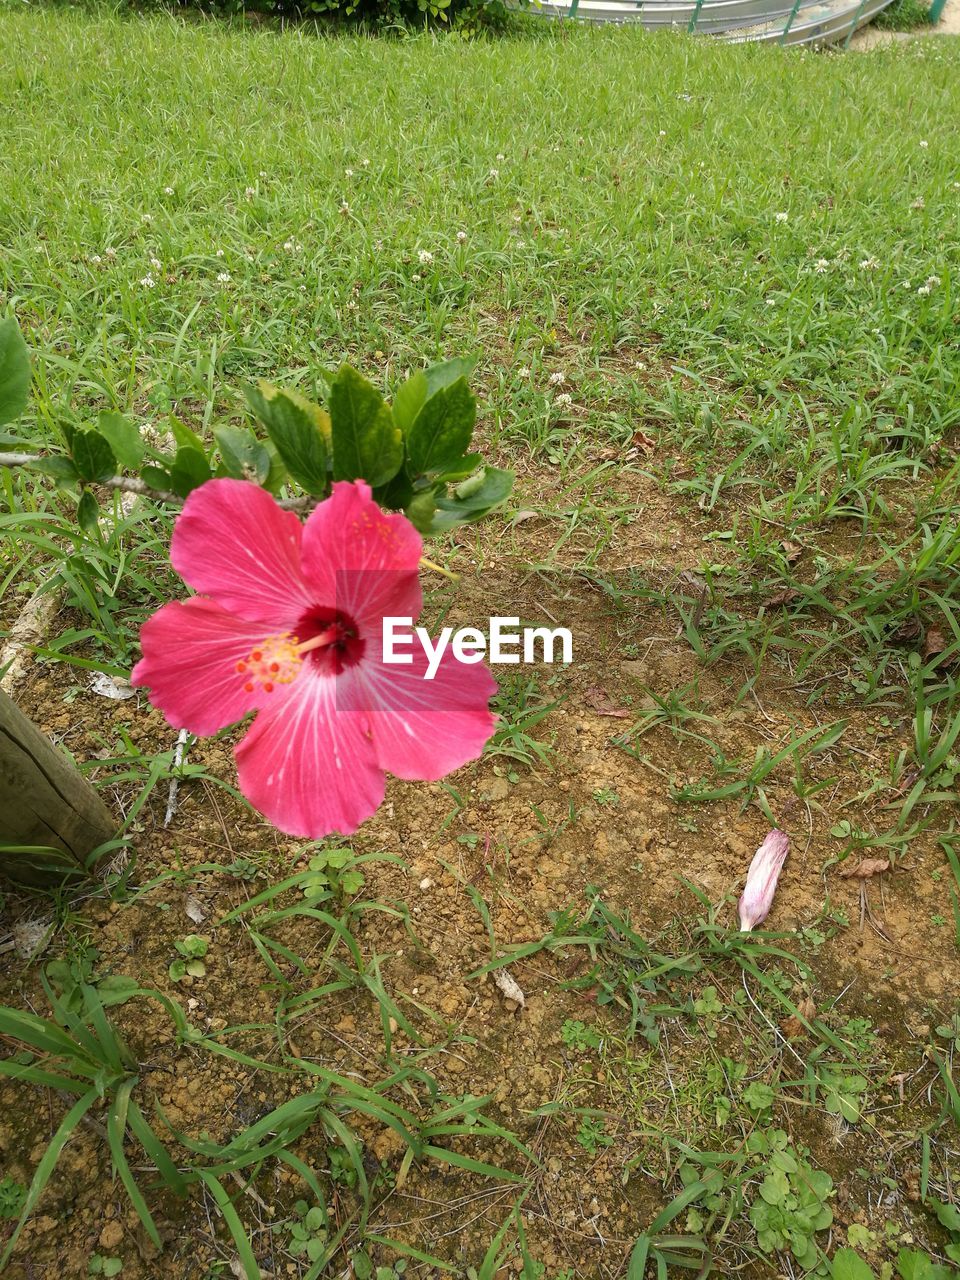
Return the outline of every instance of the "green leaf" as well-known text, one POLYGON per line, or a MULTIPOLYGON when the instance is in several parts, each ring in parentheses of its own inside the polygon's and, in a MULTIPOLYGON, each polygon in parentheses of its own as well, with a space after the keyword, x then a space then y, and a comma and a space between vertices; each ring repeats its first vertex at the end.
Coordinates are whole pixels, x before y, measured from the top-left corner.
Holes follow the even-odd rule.
POLYGON ((476 401, 465 378, 461 377, 426 400, 407 435, 407 453, 410 473, 415 474, 440 473, 458 462, 469 446, 476 422, 476 401))
POLYGON ((214 429, 214 435, 218 445, 225 474, 233 478, 251 480, 263 485, 269 476, 271 468, 271 454, 249 429, 226 425, 214 429))
POLYGON ((123 1263, 121 1258, 117 1257, 108 1257, 103 1259, 103 1267, 102 1272, 103 1276, 108 1278, 118 1276, 121 1272, 123 1268, 123 1263))
POLYGON ((205 456, 206 452, 203 442, 198 435, 175 415, 169 414, 169 421, 171 429, 178 448, 192 448, 205 456))
POLYGON ((404 508, 404 513, 418 531, 422 534, 427 535, 432 531, 437 505, 435 493, 431 490, 416 494, 404 508))
POLYGON ((168 491, 172 489, 172 481, 170 472, 167 467, 154 464, 146 464, 141 471, 141 477, 145 484, 155 489, 168 491))
POLYGON ((210 466, 204 453, 191 446, 180 446, 170 469, 170 485, 177 496, 184 497, 211 478, 212 474, 210 466))
POLYGON ((373 487, 385 484, 397 474, 403 461, 403 443, 400 429, 396 426, 390 409, 376 388, 348 365, 343 365, 338 373, 330 391, 330 412, 332 424, 334 478, 346 480, 364 479, 373 487))
POLYGON ((35 470, 52 477, 60 484, 68 484, 76 482, 79 478, 76 467, 71 459, 63 456, 55 455, 43 459, 32 465, 35 470))
POLYGON ((506 500, 512 489, 514 476, 512 472, 487 466, 478 475, 465 481, 454 489, 453 495, 437 497, 436 504, 438 509, 430 531, 436 533, 479 518, 506 500))
POLYGON ((442 389, 450 385, 462 377, 468 379, 473 370, 475 361, 465 357, 457 357, 429 367, 424 373, 428 386, 428 397, 432 396, 442 389))
POLYGON ((932 1199, 931 1202, 939 1222, 951 1233, 960 1233, 960 1210, 954 1205, 932 1199))
POLYGON ((20 416, 28 403, 31 374, 29 353, 15 317, 11 315, 0 322, 0 425, 14 420, 20 416))
POLYGON ((851 1248, 842 1248, 833 1256, 831 1275, 833 1280, 874 1280, 874 1275, 871 1267, 851 1248))
POLYGON ((429 385, 426 375, 423 371, 417 371, 395 392, 392 408, 394 421, 403 434, 407 434, 411 428, 427 399, 429 394, 429 385))
POLYGON ((88 490, 84 490, 79 500, 76 513, 78 523, 83 531, 91 534, 97 530, 99 517, 99 505, 95 496, 88 490))
POLYGON ((74 433, 72 447, 73 460, 80 478, 88 482, 102 482, 112 477, 116 469, 116 460, 112 449, 105 439, 94 430, 79 430, 74 433))
POLYGON ((121 465, 130 470, 138 469, 144 457, 144 444, 137 426, 122 414, 115 412, 102 411, 98 417, 96 429, 107 441, 121 465))
POLYGON ((329 481, 328 464, 331 436, 330 417, 321 407, 294 392, 280 389, 262 380, 256 388, 247 388, 246 397, 251 410, 263 424, 289 474, 309 493, 319 496, 326 495, 329 481))

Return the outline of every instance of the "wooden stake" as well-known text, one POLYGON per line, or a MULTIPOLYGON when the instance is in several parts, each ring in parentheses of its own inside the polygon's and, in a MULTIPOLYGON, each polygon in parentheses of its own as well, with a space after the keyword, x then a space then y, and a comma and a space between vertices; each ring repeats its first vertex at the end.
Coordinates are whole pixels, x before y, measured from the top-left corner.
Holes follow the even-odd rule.
POLYGON ((0 874, 35 883, 69 873, 84 874, 89 853, 114 836, 118 825, 95 791, 66 756, 51 743, 6 694, 0 691, 0 874))

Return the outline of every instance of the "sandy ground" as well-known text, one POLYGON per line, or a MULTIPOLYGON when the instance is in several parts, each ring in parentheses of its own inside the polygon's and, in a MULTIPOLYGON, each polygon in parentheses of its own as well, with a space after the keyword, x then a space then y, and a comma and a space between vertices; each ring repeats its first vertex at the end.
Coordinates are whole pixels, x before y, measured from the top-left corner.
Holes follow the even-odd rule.
POLYGON ((960 35, 960 0, 947 0, 940 22, 927 31, 897 32, 882 30, 870 25, 857 32, 851 41, 850 48, 864 51, 897 41, 907 40, 920 37, 950 35, 960 35))

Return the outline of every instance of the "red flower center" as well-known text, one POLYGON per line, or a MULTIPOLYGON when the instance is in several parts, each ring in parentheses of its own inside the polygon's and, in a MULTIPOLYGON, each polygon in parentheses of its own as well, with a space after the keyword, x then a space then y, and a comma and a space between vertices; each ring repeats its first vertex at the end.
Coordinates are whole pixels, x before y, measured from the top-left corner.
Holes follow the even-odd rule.
POLYGON ((358 626, 350 616, 332 608, 319 606, 310 610, 301 617, 296 626, 299 653, 313 664, 315 670, 325 675, 338 675, 344 670, 357 664, 363 657, 366 641, 360 636, 358 626))

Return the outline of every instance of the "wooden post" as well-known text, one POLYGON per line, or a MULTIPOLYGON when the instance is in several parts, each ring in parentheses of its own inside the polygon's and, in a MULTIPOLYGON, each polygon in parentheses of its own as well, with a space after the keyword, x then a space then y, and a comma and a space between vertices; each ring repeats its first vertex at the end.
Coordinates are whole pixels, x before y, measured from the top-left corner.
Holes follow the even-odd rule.
POLYGON ((4 692, 0 691, 0 874, 36 883, 66 874, 84 874, 89 853, 113 837, 118 825, 98 796, 67 757, 51 743, 4 692))

